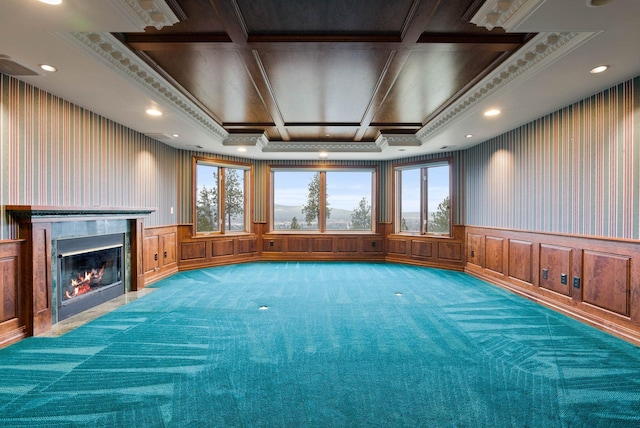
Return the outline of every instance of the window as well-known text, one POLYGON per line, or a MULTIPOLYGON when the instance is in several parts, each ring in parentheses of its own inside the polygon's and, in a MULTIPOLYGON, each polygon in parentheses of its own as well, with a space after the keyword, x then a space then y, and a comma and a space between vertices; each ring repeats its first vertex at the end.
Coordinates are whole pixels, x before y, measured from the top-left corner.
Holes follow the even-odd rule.
POLYGON ((375 224, 373 207, 375 170, 371 168, 347 169, 296 169, 272 168, 272 231, 313 231, 317 232, 334 231, 372 231, 375 224))
POLYGON ((195 209, 194 218, 196 234, 235 232, 249 232, 249 219, 247 214, 250 210, 248 205, 249 201, 248 192, 250 180, 250 165, 228 164, 200 159, 195 159, 195 209))
POLYGON ((396 214, 395 229, 396 233, 426 234, 449 235, 450 231, 450 170, 449 163, 438 162, 429 164, 395 167, 396 189, 396 214))

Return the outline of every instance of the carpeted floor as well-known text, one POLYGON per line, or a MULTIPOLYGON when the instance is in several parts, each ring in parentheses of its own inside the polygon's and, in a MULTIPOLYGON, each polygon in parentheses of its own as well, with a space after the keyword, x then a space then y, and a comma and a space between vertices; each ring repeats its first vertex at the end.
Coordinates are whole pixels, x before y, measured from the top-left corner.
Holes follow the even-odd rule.
POLYGON ((234 265, 180 273, 153 285, 158 290, 62 336, 29 338, 0 351, 0 426, 7 427, 403 427, 619 427, 640 425, 640 352, 639 348, 462 273, 394 264, 310 263, 258 263, 234 265))

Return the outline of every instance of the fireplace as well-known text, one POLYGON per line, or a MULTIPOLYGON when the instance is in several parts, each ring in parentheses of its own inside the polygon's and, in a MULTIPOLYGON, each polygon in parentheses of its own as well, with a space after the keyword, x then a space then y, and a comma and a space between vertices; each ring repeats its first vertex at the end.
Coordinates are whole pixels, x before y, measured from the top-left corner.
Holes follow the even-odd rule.
POLYGON ((57 280, 58 322, 71 316, 124 294, 124 234, 105 235, 84 237, 68 239, 60 239, 56 240, 57 256, 57 280))

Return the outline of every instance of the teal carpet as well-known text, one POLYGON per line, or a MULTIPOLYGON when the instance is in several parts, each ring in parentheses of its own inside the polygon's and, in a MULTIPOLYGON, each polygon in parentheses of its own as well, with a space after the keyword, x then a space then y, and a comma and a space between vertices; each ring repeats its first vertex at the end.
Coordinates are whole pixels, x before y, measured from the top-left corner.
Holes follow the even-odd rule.
POLYGON ((640 427, 640 349, 636 347, 462 273, 402 265, 355 263, 252 263, 180 273, 153 285, 158 290, 59 338, 29 338, 0 351, 0 427, 519 427, 640 427))

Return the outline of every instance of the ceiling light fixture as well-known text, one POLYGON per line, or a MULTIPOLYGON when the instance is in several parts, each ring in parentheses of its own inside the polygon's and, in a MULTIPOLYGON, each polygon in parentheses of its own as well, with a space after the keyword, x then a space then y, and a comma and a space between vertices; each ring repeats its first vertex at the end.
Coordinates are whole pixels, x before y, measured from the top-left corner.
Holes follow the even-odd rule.
POLYGON ((238 147, 237 150, 239 152, 245 152, 248 150, 244 147, 238 147))
POLYGON ((603 72, 607 70, 610 67, 607 65, 600 65, 591 69, 590 72, 592 74, 598 74, 603 72))
POLYGON ((172 134, 173 139, 174 138, 176 138, 180 137, 180 135, 176 133, 172 134))
POLYGON ((322 159, 324 159, 328 157, 328 153, 326 152, 319 152, 319 157, 322 159))
POLYGON ((39 0, 39 2, 50 5, 60 5, 62 2, 62 0, 39 0))
POLYGON ((489 117, 500 115, 501 111, 498 109, 490 109, 484 112, 484 116, 489 117))
POLYGON ((162 112, 154 108, 150 108, 146 110, 146 113, 151 116, 161 116, 162 114, 162 112))
POLYGON ((472 138, 473 136, 473 134, 467 134, 466 133, 465 138, 472 138))
POLYGON ((54 66, 46 64, 40 64, 40 68, 45 71, 50 72, 56 72, 57 70, 58 69, 54 66))

